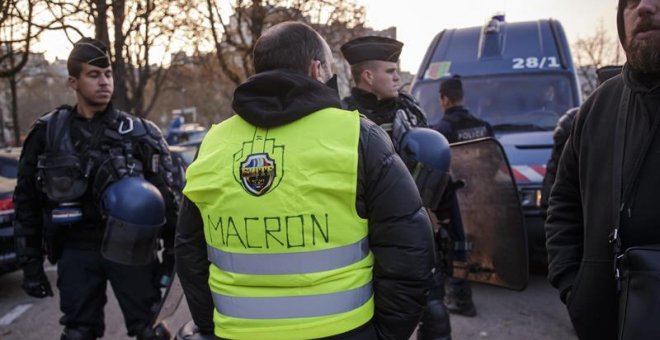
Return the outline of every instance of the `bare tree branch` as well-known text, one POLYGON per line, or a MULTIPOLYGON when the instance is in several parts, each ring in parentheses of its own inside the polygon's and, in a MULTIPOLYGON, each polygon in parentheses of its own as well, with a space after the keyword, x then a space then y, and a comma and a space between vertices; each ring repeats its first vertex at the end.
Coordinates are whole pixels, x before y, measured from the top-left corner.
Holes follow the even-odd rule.
POLYGON ((620 65, 623 63, 622 54, 622 49, 617 39, 611 37, 605 29, 602 18, 598 26, 592 35, 578 39, 573 45, 572 49, 574 54, 575 63, 578 67, 578 71, 581 76, 582 93, 587 97, 598 85, 595 71, 602 66, 611 65, 620 65))

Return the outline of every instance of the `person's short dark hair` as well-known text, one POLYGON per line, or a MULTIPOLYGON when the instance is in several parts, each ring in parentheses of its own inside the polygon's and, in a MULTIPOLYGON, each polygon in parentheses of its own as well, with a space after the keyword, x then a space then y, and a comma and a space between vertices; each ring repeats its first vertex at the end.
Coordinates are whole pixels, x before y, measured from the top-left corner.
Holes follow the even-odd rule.
POLYGON ((441 81, 439 89, 440 97, 444 96, 448 98, 452 103, 456 103, 462 101, 464 96, 463 88, 462 83, 460 76, 455 75, 449 78, 445 79, 441 81))
POLYGON ((314 60, 318 60, 324 63, 334 61, 325 59, 325 51, 323 38, 311 27, 303 23, 290 21, 278 24, 265 31, 261 37, 256 42, 253 53, 254 64, 256 73, 277 69, 284 69, 303 73, 307 73, 310 63, 314 60))
POLYGON ((366 70, 371 70, 375 68, 375 61, 373 60, 366 60, 368 61, 363 61, 353 65, 351 65, 351 72, 353 79, 356 84, 360 81, 362 72, 366 70))

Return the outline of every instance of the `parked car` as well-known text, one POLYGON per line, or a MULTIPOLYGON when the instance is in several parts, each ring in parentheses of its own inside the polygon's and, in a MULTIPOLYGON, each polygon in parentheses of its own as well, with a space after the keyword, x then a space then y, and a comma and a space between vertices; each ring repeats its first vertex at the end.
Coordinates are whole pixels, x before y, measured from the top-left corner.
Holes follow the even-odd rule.
POLYGON ((13 222, 15 214, 14 213, 13 194, 16 183, 18 160, 20 156, 21 148, 10 148, 0 149, 0 275, 18 269, 17 257, 14 248, 14 233, 13 222))

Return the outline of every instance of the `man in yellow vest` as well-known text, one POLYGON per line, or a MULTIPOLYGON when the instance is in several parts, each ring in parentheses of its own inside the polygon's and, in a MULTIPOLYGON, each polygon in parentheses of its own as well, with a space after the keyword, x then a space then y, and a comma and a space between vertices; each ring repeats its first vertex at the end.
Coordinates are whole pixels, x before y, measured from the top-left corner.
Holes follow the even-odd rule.
POLYGON ((235 116, 211 128, 201 145, 197 159, 188 169, 176 240, 177 267, 193 319, 202 334, 212 334, 220 338, 253 339, 299 339, 322 338, 351 339, 408 339, 420 319, 432 279, 434 256, 431 225, 414 182, 384 131, 354 111, 342 111, 337 91, 333 86, 333 58, 329 46, 316 31, 302 23, 286 22, 271 27, 255 42, 254 57, 256 74, 235 90, 233 102, 235 116))

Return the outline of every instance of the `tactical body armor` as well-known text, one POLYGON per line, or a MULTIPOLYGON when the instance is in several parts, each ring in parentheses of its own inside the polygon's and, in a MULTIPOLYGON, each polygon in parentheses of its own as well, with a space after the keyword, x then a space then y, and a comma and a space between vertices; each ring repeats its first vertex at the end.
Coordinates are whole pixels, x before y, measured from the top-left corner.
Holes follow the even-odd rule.
MULTIPOLYGON (((109 108, 84 143, 73 144, 72 132, 73 109, 68 106, 63 106, 39 118, 36 125, 45 124, 45 151, 37 157, 37 185, 45 195, 43 223, 43 230, 51 263, 57 261, 61 244, 57 240, 57 234, 64 228, 98 228, 99 222, 107 221, 107 214, 100 203, 105 189, 113 183, 127 176, 150 178, 162 177, 161 193, 164 185, 170 188, 177 186, 173 174, 175 169, 159 130, 152 122, 109 108)), ((17 224, 17 235, 34 236, 39 233, 17 224)), ((28 250, 25 255, 34 257, 36 252, 28 250)), ((175 201, 178 201, 177 192, 171 191, 175 201)))

